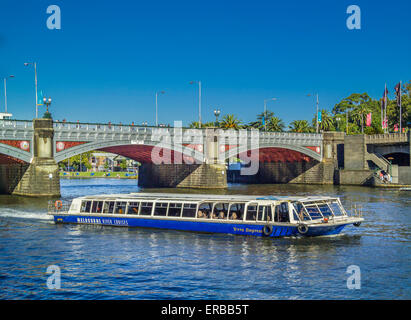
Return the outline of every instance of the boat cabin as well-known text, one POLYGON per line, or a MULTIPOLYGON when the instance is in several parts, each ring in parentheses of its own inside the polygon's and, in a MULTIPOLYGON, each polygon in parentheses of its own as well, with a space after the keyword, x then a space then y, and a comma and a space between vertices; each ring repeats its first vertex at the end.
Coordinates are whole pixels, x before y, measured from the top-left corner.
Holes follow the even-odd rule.
POLYGON ((69 210, 68 214, 103 215, 129 215, 135 217, 148 217, 166 219, 196 219, 205 221, 212 220, 219 222, 254 223, 258 224, 265 223, 298 223, 302 221, 319 222, 325 218, 337 219, 347 215, 338 198, 320 197, 310 198, 259 196, 227 196, 205 195, 185 195, 180 197, 175 194, 139 194, 84 197, 74 199, 69 210))

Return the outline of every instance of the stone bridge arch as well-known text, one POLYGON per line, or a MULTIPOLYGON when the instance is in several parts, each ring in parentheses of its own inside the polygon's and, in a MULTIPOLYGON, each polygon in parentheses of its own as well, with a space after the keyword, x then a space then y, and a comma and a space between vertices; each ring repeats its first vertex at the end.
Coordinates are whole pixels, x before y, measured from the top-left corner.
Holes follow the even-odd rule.
MULTIPOLYGON (((115 140, 111 141, 103 141, 85 142, 59 152, 55 152, 55 159, 57 163, 71 157, 90 151, 97 150, 109 152, 125 156, 143 163, 152 163, 151 152, 155 146, 171 152, 173 163, 175 158, 175 153, 180 153, 182 161, 190 161, 196 163, 202 163, 204 160, 204 154, 190 147, 165 143, 158 144, 151 141, 142 141, 138 143, 134 143, 129 140, 115 140), (138 157, 138 150, 145 154, 138 157), (134 148, 134 155, 131 154, 133 150, 134 148)), ((155 160, 161 160, 161 158, 155 160)))
POLYGON ((285 150, 289 150, 300 153, 311 158, 320 162, 322 161, 322 148, 313 146, 314 147, 309 147, 296 145, 292 145, 279 143, 262 143, 264 144, 259 144, 257 148, 251 148, 248 146, 243 146, 231 148, 225 152, 220 158, 226 160, 232 157, 238 156, 238 155, 257 150, 259 151, 264 149, 267 150, 271 149, 276 150, 281 149, 285 150), (320 152, 316 152, 316 150, 320 152))
POLYGON ((32 158, 32 154, 30 152, 22 150, 22 149, 9 145, 8 144, 0 143, 0 158, 5 158, 7 157, 9 159, 14 160, 15 163, 30 163, 32 158))

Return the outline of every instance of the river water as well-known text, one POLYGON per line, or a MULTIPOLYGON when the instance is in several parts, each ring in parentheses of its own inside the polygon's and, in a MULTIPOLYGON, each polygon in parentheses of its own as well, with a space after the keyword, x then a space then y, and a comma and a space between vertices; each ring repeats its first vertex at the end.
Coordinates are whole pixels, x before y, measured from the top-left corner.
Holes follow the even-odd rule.
MULTIPOLYGON (((329 237, 265 239, 249 236, 222 235, 137 228, 133 229, 105 226, 67 225, 55 225, 46 213, 47 201, 2 195, 0 199, 0 299, 366 299, 411 299, 411 263, 410 254, 411 232, 411 191, 340 186, 278 185, 231 185, 226 191, 211 190, 210 193, 295 195, 324 195, 339 196, 348 209, 354 203, 361 204, 366 221, 358 228, 348 226, 341 235, 329 237), (60 272, 60 289, 46 286, 48 278, 58 273, 47 273, 48 266, 56 266, 60 272)), ((81 195, 138 192, 136 180, 114 179, 61 180, 62 199, 71 199, 81 195)), ((144 192, 200 192, 195 190, 147 189, 144 192)))

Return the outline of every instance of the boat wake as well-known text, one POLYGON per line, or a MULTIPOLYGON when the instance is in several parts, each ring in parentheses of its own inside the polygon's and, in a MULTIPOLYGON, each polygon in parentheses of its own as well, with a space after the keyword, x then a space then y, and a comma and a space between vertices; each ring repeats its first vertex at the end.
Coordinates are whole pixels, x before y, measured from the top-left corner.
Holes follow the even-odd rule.
POLYGON ((52 221, 53 219, 52 217, 45 212, 40 211, 38 212, 30 212, 7 208, 1 208, 0 211, 0 217, 9 217, 13 218, 30 219, 40 220, 47 221, 52 221))

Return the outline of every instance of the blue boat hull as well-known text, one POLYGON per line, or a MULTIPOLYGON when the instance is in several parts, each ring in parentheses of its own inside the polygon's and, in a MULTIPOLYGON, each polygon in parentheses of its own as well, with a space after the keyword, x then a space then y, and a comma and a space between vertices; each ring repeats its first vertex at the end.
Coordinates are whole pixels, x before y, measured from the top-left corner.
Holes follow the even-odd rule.
MULTIPOLYGON (((300 234, 296 226, 272 226, 272 231, 268 236, 263 233, 264 225, 227 223, 219 223, 195 221, 150 219, 125 217, 106 217, 67 215, 54 215, 54 222, 59 223, 88 224, 130 227, 138 227, 155 228, 188 231, 212 233, 220 233, 246 235, 273 237, 295 236, 300 234)), ((338 234, 346 225, 328 225, 319 227, 309 227, 304 236, 314 236, 338 234)))

